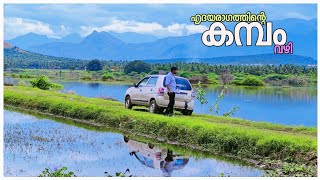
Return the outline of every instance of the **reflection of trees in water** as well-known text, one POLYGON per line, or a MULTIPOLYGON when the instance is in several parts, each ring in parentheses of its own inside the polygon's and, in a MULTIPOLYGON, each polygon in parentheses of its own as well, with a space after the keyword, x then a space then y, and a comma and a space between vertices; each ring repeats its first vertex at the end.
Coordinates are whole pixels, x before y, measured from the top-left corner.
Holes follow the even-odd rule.
POLYGON ((100 83, 88 83, 88 86, 94 88, 96 88, 100 86, 100 83))
MULTIPOLYGON (((242 96, 246 95, 253 96, 260 98, 277 99, 286 98, 289 100, 304 100, 308 101, 313 99, 313 98, 317 97, 317 91, 316 87, 290 87, 286 88, 282 87, 254 87, 228 86, 226 90, 225 91, 226 96, 231 95, 242 96)), ((209 96, 213 94, 215 94, 215 96, 220 93, 223 88, 223 86, 215 86, 213 87, 206 87, 205 90, 207 92, 209 96)))

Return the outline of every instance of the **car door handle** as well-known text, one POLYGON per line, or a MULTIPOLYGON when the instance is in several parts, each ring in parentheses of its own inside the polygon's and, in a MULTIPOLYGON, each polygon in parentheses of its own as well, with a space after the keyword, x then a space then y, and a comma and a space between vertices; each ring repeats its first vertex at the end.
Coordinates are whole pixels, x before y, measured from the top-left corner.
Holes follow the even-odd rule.
POLYGON ((153 89, 150 89, 150 91, 153 91, 153 89))
POLYGON ((140 93, 142 90, 143 89, 140 89, 140 93))

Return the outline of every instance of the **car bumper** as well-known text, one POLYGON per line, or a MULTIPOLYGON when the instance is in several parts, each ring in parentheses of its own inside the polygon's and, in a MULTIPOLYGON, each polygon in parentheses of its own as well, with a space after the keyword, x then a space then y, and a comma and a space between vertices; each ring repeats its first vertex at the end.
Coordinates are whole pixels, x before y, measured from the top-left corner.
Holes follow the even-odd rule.
MULTIPOLYGON (((193 110, 194 108, 194 100, 192 100, 188 102, 182 101, 177 101, 176 99, 174 107, 176 109, 184 110, 182 109, 193 110)), ((156 101, 158 106, 166 108, 168 106, 169 102, 170 101, 163 98, 165 97, 161 96, 158 96, 156 99, 156 101)))

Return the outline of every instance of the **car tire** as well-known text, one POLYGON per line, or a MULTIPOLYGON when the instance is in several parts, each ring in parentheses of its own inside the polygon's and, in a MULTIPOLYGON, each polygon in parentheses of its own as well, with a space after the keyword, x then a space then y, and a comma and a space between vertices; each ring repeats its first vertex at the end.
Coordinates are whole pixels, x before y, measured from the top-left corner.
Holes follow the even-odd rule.
POLYGON ((156 102, 155 100, 151 100, 149 106, 149 112, 152 113, 158 113, 159 111, 159 107, 156 102))
POLYGON ((132 109, 132 105, 133 107, 130 96, 126 96, 125 101, 125 108, 128 109, 132 109))
POLYGON ((182 110, 182 114, 185 115, 189 116, 192 115, 193 111, 194 110, 182 110))

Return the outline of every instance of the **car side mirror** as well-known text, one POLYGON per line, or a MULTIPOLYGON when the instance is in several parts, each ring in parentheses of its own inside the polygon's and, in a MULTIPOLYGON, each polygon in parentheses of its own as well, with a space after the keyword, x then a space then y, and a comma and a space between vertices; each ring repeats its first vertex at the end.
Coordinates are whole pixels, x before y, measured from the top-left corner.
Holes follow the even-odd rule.
POLYGON ((135 83, 134 82, 132 86, 134 87, 137 87, 137 84, 135 83))

